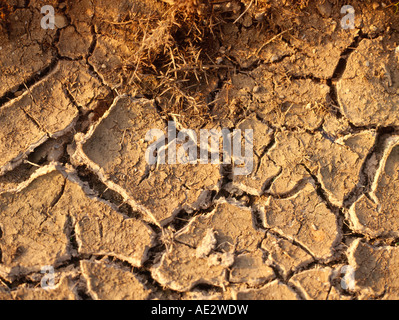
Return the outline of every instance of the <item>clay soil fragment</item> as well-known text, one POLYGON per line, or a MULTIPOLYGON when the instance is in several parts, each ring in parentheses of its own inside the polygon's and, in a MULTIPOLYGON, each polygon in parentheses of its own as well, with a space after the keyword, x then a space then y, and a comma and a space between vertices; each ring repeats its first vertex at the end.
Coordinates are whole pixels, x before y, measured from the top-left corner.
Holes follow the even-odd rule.
POLYGON ((218 286, 226 285, 226 274, 227 268, 232 267, 234 271, 233 280, 236 275, 241 274, 244 278, 240 280, 251 282, 263 281, 272 277, 272 271, 264 264, 263 271, 256 273, 248 264, 248 260, 257 261, 258 266, 263 265, 256 247, 262 238, 263 232, 255 230, 250 208, 243 208, 221 201, 211 213, 194 217, 187 226, 174 235, 175 241, 162 257, 160 262, 152 270, 153 277, 161 284, 175 290, 182 291, 187 291, 197 284, 206 283, 218 286), (206 257, 199 258, 196 254, 196 248, 203 244, 203 240, 207 235, 210 227, 214 232, 217 243, 206 257), (248 251, 247 256, 242 256, 236 261, 234 257, 234 251, 248 251))
POLYGON ((330 90, 329 86, 325 83, 313 81, 312 79, 291 79, 286 76, 284 71, 280 70, 279 66, 268 67, 261 65, 250 74, 256 81, 261 88, 253 93, 253 106, 250 108, 255 111, 259 117, 278 127, 297 128, 304 128, 310 130, 314 130, 321 125, 325 111, 324 111, 330 100, 329 96, 330 90))
POLYGON ((27 117, 21 108, 13 106, 15 104, 9 104, 0 109, 0 124, 4 130, 1 131, 0 136, 0 141, 1 145, 0 152, 0 173, 2 174, 7 171, 11 170, 19 164, 26 153, 30 153, 37 146, 44 142, 47 138, 46 133, 38 128, 33 121, 27 117))
POLYGON ((229 280, 232 283, 245 283, 251 286, 256 286, 261 285, 267 282, 275 277, 274 270, 265 263, 264 259, 264 255, 261 250, 257 250, 257 251, 249 253, 244 253, 237 256, 233 265, 231 268, 229 280))
POLYGON ((374 247, 362 242, 358 239, 353 242, 348 251, 349 265, 353 268, 353 272, 355 288, 350 288, 361 294, 361 299, 371 299, 375 297, 379 297, 383 299, 396 300, 399 298, 399 283, 398 279, 399 261, 399 248, 390 246, 374 247))
POLYGON ((157 112, 153 102, 145 99, 133 99, 125 95, 116 99, 110 110, 106 113, 98 124, 90 130, 86 136, 77 136, 78 144, 77 151, 73 157, 77 163, 88 165, 95 172, 96 172, 107 186, 121 194, 136 209, 145 213, 148 220, 160 225, 170 222, 176 213, 183 209, 192 210, 207 207, 207 200, 211 191, 218 189, 220 174, 218 165, 204 164, 159 164, 151 167, 146 160, 146 150, 155 139, 145 140, 147 132, 152 129, 159 129, 167 136, 165 124, 157 112))
POLYGON ((89 109, 93 99, 107 93, 106 89, 102 88, 99 82, 89 74, 88 67, 79 62, 60 61, 50 74, 27 90, 20 96, 4 105, 0 111, 0 121, 3 125, 4 130, 0 134, 1 147, 0 173, 13 169, 36 147, 41 144, 49 138, 57 138, 72 130, 80 113, 74 103, 89 109))
MULTIPOLYGON (((241 68, 248 68, 261 61, 265 63, 280 63, 288 74, 301 77, 312 76, 318 78, 327 79, 331 78, 341 56, 342 51, 351 44, 358 30, 344 30, 339 25, 340 14, 339 7, 326 3, 330 6, 327 10, 325 7, 312 10, 298 10, 297 3, 289 2, 261 3, 266 6, 278 6, 271 10, 274 18, 270 21, 272 26, 278 25, 281 32, 278 36, 272 32, 268 33, 269 28, 265 30, 255 24, 250 27, 257 19, 268 20, 265 16, 271 14, 267 10, 256 12, 261 9, 250 5, 250 1, 245 1, 248 12, 255 11, 252 17, 248 14, 244 15, 241 22, 246 28, 240 28, 238 24, 230 23, 223 24, 222 28, 224 36, 221 43, 226 50, 226 54, 234 58, 241 68), (307 27, 310 24, 312 28, 307 27)), ((236 3, 232 2, 229 9, 239 15, 239 11, 234 11, 236 3)), ((316 7, 316 4, 309 3, 309 7, 316 7)))
POLYGON ((284 76, 285 72, 274 66, 261 65, 246 74, 240 73, 232 75, 231 83, 226 83, 222 89, 218 94, 216 101, 216 108, 214 108, 214 115, 222 121, 226 118, 235 123, 239 118, 239 114, 244 110, 247 113, 256 113, 258 117, 267 123, 275 127, 281 127, 288 128, 297 127, 310 130, 314 130, 322 124, 325 108, 328 104, 330 100, 329 95, 330 89, 327 84, 316 82, 310 79, 290 79, 286 76, 284 76))
POLYGON ((286 237, 299 243, 317 259, 330 259, 333 255, 333 247, 337 244, 341 237, 335 214, 331 212, 320 198, 312 185, 309 182, 304 188, 294 195, 285 199, 279 199, 269 196, 264 203, 261 199, 257 204, 265 228, 271 228, 286 237))
MULTIPOLYGON (((296 52, 292 55, 284 59, 281 64, 284 69, 288 74, 303 77, 309 76, 324 79, 328 79, 332 77, 336 67, 341 57, 341 53, 351 44, 358 33, 358 30, 345 30, 340 27, 340 6, 332 5, 329 3, 333 8, 325 9, 317 8, 319 12, 312 10, 301 12, 298 16, 297 12, 293 13, 296 17, 294 21, 298 25, 296 30, 288 32, 285 38, 289 40, 291 50, 296 52), (312 28, 305 27, 311 24, 312 28)), ((310 6, 314 5, 310 2, 310 6)))
MULTIPOLYGON (((255 114, 253 114, 238 124, 238 129, 242 130, 242 134, 244 134, 245 130, 253 130, 253 156, 252 171, 247 175, 232 175, 232 181, 226 188, 230 191, 243 191, 255 195, 261 195, 264 191, 265 187, 270 181, 273 178, 279 174, 281 170, 281 168, 277 166, 265 155, 266 149, 273 137, 273 130, 265 123, 256 118, 255 114)), ((242 146, 242 154, 245 154, 244 145, 242 146)))
POLYGON ((357 126, 397 126, 399 123, 399 97, 398 93, 399 87, 399 62, 395 48, 394 43, 389 43, 381 37, 372 40, 366 39, 361 41, 359 46, 353 54, 349 57, 346 69, 341 79, 337 84, 337 93, 342 112, 351 122, 357 126))
POLYGON ((172 246, 168 252, 162 258, 160 264, 155 266, 152 272, 153 278, 164 286, 171 289, 179 291, 187 291, 196 285, 201 283, 219 286, 227 285, 226 278, 227 268, 231 266, 234 261, 234 257, 230 254, 215 253, 208 258, 196 258, 195 249, 183 244, 177 243, 172 246))
POLYGON ((80 264, 83 275, 86 279, 88 286, 89 293, 93 299, 100 300, 143 300, 147 299, 151 291, 145 288, 136 275, 126 270, 124 270, 116 266, 106 265, 105 263, 82 260, 80 264))
POLYGON ((12 299, 15 300, 78 300, 78 296, 76 291, 76 284, 72 280, 67 277, 63 277, 58 284, 55 284, 55 287, 46 289, 40 287, 36 288, 19 288, 16 290, 11 292, 12 299))
MULTIPOLYGON (((73 59, 77 59, 86 55, 89 51, 90 46, 92 41, 92 37, 91 31, 89 26, 84 23, 76 22, 75 25, 70 25, 60 31, 60 38, 57 44, 57 47, 60 55, 73 59), (73 39, 73 41, 70 40, 73 39)), ((75 5, 79 7, 79 4, 75 5)))
POLYGON ((303 294, 307 300, 327 300, 328 296, 331 289, 331 285, 332 269, 328 267, 324 268, 319 268, 303 271, 294 275, 290 280, 291 284, 292 283, 303 292, 303 294))
POLYGON ((41 28, 40 21, 43 16, 40 13, 40 8, 44 4, 40 4, 40 6, 37 10, 23 9, 18 9, 11 13, 9 19, 12 22, 8 30, 8 34, 4 30, 0 30, 0 42, 1 46, 0 55, 0 98, 7 92, 16 91, 18 87, 51 65, 56 53, 55 49, 50 46, 54 39, 57 30, 45 30, 41 28), (32 23, 37 21, 40 23, 32 23))
POLYGON ((53 214, 52 207, 65 182, 65 178, 57 171, 53 171, 36 179, 25 188, 19 192, 4 193, 0 195, 0 223, 2 234, 0 241, 0 246, 2 254, 2 263, 0 267, 0 272, 3 277, 12 279, 20 274, 32 272, 39 272, 44 265, 56 265, 70 258, 68 233, 68 217, 64 214, 53 214))
POLYGON ((363 194, 351 207, 349 211, 349 216, 355 230, 374 236, 391 236, 396 237, 399 235, 398 231, 399 225, 399 196, 397 192, 399 185, 399 136, 392 136, 386 142, 385 150, 374 179, 369 197, 363 194))
POLYGON ((79 246, 78 250, 80 254, 108 255, 117 257, 130 263, 135 266, 141 266, 145 260, 148 249, 153 245, 153 232, 144 222, 128 218, 117 212, 108 204, 92 195, 91 191, 72 175, 59 171, 54 166, 42 167, 30 183, 22 184, 20 190, 0 194, 0 223, 2 234, 0 241, 0 247, 2 254, 2 263, 0 267, 0 272, 3 277, 12 279, 19 275, 34 272, 40 272, 41 268, 48 265, 56 266, 69 259, 74 252, 71 242, 72 234, 76 234, 76 240, 79 246))
POLYGON ((305 132, 283 132, 276 135, 276 143, 267 155, 279 166, 283 167, 282 173, 277 177, 271 186, 270 190, 272 194, 281 195, 287 194, 293 191, 298 184, 309 176, 309 172, 317 177, 329 197, 329 201, 338 206, 342 206, 347 195, 356 187, 360 180, 360 173, 364 162, 367 156, 374 145, 376 134, 374 130, 369 130, 345 136, 333 141, 324 137, 322 133, 316 132, 312 134, 305 132))
POLYGON ((54 214, 69 214, 74 222, 79 254, 84 254, 105 255, 114 256, 120 259, 128 262, 134 266, 140 267, 147 258, 148 249, 154 245, 154 233, 150 227, 142 221, 134 218, 130 218, 117 212, 115 207, 106 202, 95 197, 90 197, 87 195, 91 190, 86 190, 84 185, 67 180, 63 193, 57 204, 53 209, 54 214))
POLYGON ((313 257, 301 248, 295 245, 289 241, 268 233, 264 240, 262 241, 261 248, 265 251, 267 255, 267 259, 266 263, 275 267, 278 268, 283 277, 286 278, 291 274, 299 269, 299 268, 304 267, 313 261, 314 261, 313 257))

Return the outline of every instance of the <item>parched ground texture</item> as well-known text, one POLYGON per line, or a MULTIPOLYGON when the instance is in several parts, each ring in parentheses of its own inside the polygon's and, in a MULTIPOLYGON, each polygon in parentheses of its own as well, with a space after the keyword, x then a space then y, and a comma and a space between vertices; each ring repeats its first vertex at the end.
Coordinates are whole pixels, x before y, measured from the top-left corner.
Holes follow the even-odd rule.
MULTIPOLYGON (((399 3, 372 1, 235 0, 229 1, 129 0, 0 0, 0 299, 318 299, 399 299, 399 95, 399 3), (254 129, 254 170, 247 176, 232 174, 234 166, 226 164, 147 164, 145 154, 153 139, 145 135, 151 128, 166 132, 169 121, 175 121, 178 129, 254 129), (348 4, 355 8, 355 29, 343 29, 341 7, 348 4), (55 12, 55 29, 42 29, 43 5, 53 5, 55 12), (55 288, 41 287, 44 266, 55 269, 55 288)), ((165 152, 177 142, 169 140, 165 152)))

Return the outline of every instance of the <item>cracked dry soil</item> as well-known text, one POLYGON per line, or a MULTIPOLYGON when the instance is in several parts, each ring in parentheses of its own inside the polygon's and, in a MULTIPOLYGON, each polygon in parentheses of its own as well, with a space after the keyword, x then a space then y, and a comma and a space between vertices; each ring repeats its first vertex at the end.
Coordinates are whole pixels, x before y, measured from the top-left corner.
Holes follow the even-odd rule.
POLYGON ((399 299, 399 289, 399 73, 399 16, 396 2, 323 0, 319 1, 235 0, 230 1, 92 0, 0 0, 0 299, 343 299, 399 299), (254 129, 254 168, 250 176, 232 176, 232 165, 178 164, 151 166, 145 162, 145 152, 151 141, 144 140, 149 129, 166 130, 169 121, 175 121, 180 129, 254 129), (355 29, 342 29, 340 8, 347 3, 355 8, 355 29), (41 29, 41 8, 46 4, 55 7, 55 29, 41 29), (43 266, 54 266, 55 288, 48 290, 41 287, 43 266), (353 284, 343 285, 347 269, 352 270, 353 284))

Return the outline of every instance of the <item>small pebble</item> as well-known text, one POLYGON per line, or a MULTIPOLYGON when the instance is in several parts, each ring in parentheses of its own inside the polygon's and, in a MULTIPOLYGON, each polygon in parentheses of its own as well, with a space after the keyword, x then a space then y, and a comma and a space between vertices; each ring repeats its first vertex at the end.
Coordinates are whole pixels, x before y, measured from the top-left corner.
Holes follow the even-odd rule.
POLYGON ((259 93, 261 89, 261 87, 259 86, 254 86, 253 91, 253 93, 259 93))
POLYGON ((370 62, 368 61, 366 61, 365 64, 366 67, 369 67, 370 66, 370 62))
POLYGON ((62 15, 55 15, 54 19, 55 25, 57 28, 61 29, 67 26, 68 25, 68 21, 66 17, 62 15))

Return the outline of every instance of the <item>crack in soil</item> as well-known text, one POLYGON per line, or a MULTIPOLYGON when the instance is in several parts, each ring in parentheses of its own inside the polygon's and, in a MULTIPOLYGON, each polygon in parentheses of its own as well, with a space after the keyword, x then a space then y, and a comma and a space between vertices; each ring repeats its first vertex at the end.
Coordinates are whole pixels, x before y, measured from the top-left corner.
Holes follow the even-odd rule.
POLYGON ((45 78, 57 67, 59 61, 58 57, 55 57, 50 64, 33 75, 29 77, 26 81, 19 85, 11 89, 7 92, 1 97, 0 98, 0 108, 5 104, 10 101, 11 101, 17 97, 15 93, 20 91, 29 90, 31 87, 45 78))
MULTIPOLYGON (((358 133, 376 128, 377 135, 374 145, 369 151, 361 168, 359 182, 345 198, 343 207, 337 207, 330 202, 327 193, 318 179, 305 164, 301 164, 313 180, 317 194, 330 211, 334 213, 337 218, 338 230, 343 233, 340 241, 334 245, 335 255, 329 262, 318 261, 305 246, 273 230, 263 228, 259 213, 252 206, 258 197, 240 190, 236 193, 227 190, 226 186, 232 182, 231 173, 231 166, 221 166, 222 173, 220 190, 212 192, 209 208, 197 210, 193 213, 181 210, 170 223, 161 228, 152 223, 148 223, 155 232, 155 242, 148 252, 148 259, 141 268, 133 267, 128 263, 117 258, 108 256, 83 255, 78 253, 78 246, 73 218, 68 216, 67 227, 70 248, 73 252, 71 259, 60 264, 56 271, 71 265, 80 268, 80 261, 94 259, 98 260, 109 259, 115 264, 130 268, 133 273, 140 275, 145 285, 152 289, 151 298, 172 295, 181 298, 183 293, 165 288, 153 278, 150 270, 167 251, 167 242, 161 237, 168 227, 174 234, 185 227, 195 216, 207 214, 213 210, 218 199, 223 198, 236 200, 251 209, 255 229, 263 230, 281 239, 288 240, 311 256, 315 260, 283 277, 281 267, 277 264, 271 266, 278 280, 291 288, 302 299, 306 299, 304 291, 290 282, 292 276, 304 270, 310 270, 317 267, 335 267, 340 264, 347 264, 345 240, 352 238, 366 238, 363 234, 354 232, 345 216, 345 211, 364 194, 367 196, 375 177, 376 169, 370 174, 370 166, 379 167, 384 150, 382 146, 390 136, 399 131, 399 127, 356 126, 348 120, 350 133, 358 133)), ((56 53, 49 65, 32 75, 24 82, 7 91, 0 99, 0 108, 17 97, 16 92, 27 90, 47 77, 57 66, 60 60, 76 61, 84 59, 91 75, 110 91, 114 99, 118 94, 117 89, 110 87, 101 75, 89 61, 97 46, 97 36, 96 27, 92 23, 91 28, 92 39, 85 57, 73 58, 60 55, 57 46, 60 36, 60 29, 56 34, 51 46, 56 53)), ((374 39, 384 34, 384 31, 371 37, 360 29, 350 45, 341 52, 339 60, 331 78, 325 79, 309 75, 304 76, 290 75, 293 80, 312 80, 315 84, 326 83, 330 88, 330 96, 334 110, 333 114, 338 118, 345 118, 340 109, 336 84, 342 77, 346 69, 348 60, 352 53, 356 51, 363 39, 374 39)), ((131 218, 143 219, 141 213, 134 211, 119 193, 108 188, 95 173, 84 166, 72 167, 76 170, 79 179, 89 184, 90 188, 97 193, 99 198, 108 201, 116 206, 119 212, 131 218)), ((286 54, 271 62, 267 62, 263 59, 258 59, 249 66, 244 68, 235 56, 226 56, 236 73, 243 73, 255 80, 249 73, 261 65, 278 64, 293 54, 286 54)), ((33 281, 30 274, 25 274, 10 282, 0 277, 0 281, 6 284, 8 288, 15 289, 25 284, 31 287, 38 287, 39 281, 33 281)), ((79 112, 79 117, 74 127, 75 132, 85 132, 89 128, 83 129, 79 125, 89 119, 68 89, 64 88, 66 96, 79 112)), ((266 122, 269 127, 274 129, 272 139, 260 154, 255 154, 259 159, 255 172, 257 174, 262 159, 276 143, 275 135, 280 129, 275 127, 272 123, 266 122)), ((77 294, 80 299, 91 299, 86 281, 81 280, 85 277, 81 275, 73 281, 79 283, 77 294)), ((229 80, 218 78, 217 87, 208 95, 213 99, 206 105, 211 112, 217 94, 229 80)), ((286 199, 300 192, 308 180, 302 179, 287 193, 272 197, 286 199)), ((197 284, 189 291, 217 292, 221 293, 223 288, 213 285, 197 284)), ((283 171, 280 167, 280 172, 262 186, 262 196, 271 196, 267 192, 275 180, 283 171)), ((157 101, 157 97, 151 96, 154 100, 157 111, 164 121, 173 120, 170 115, 165 113, 157 101)), ((51 203, 50 208, 56 206, 65 191, 66 179, 61 189, 51 203)), ((367 238, 375 247, 388 245, 386 243, 378 244, 379 240, 387 240, 383 237, 367 238)), ((27 118, 39 128, 44 131, 39 122, 25 110, 21 108, 27 118)), ((109 103, 101 110, 97 110, 99 119, 113 104, 109 103)), ((73 144, 73 137, 66 133, 58 139, 68 138, 66 144, 73 144)), ((71 163, 66 147, 63 156, 65 165, 71 163)), ((388 246, 396 246, 399 239, 390 237, 388 246)), ((311 134, 323 130, 322 123, 316 130, 304 130, 311 134)), ((25 8, 30 6, 30 0, 25 0, 24 5, 13 8, 25 8)), ((241 2, 240 14, 247 10, 246 6, 241 2)), ((356 293, 346 293, 348 297, 356 298, 356 293)), ((374 298, 381 298, 385 296, 385 291, 374 298)), ((293 127, 287 129, 293 132, 299 128, 293 127)), ((96 120, 90 120, 89 127, 93 125, 96 120)), ((0 239, 3 235, 2 227, 0 228, 0 239)), ((330 294, 332 287, 332 283, 326 296, 330 294)), ((191 246, 178 240, 172 240, 183 244, 191 246)), ((2 261, 2 253, 0 249, 0 264, 2 261)), ((239 33, 243 26, 239 23, 239 33)), ((260 284, 259 287, 273 280, 260 284)), ((228 271, 225 280, 229 279, 228 271)), ((290 42, 282 37, 285 42, 290 42)), ((142 181, 146 178, 144 174, 142 181)), ((254 100, 251 92, 251 99, 254 100)))
POLYGON ((364 161, 364 162, 360 171, 360 178, 358 183, 350 193, 345 197, 344 202, 344 208, 346 209, 350 208, 352 204, 356 202, 362 194, 368 194, 371 189, 371 186, 374 180, 377 169, 380 166, 382 157, 383 156, 385 143, 389 138, 397 132, 393 127, 385 127, 377 129, 377 134, 374 145, 370 150, 364 161))

